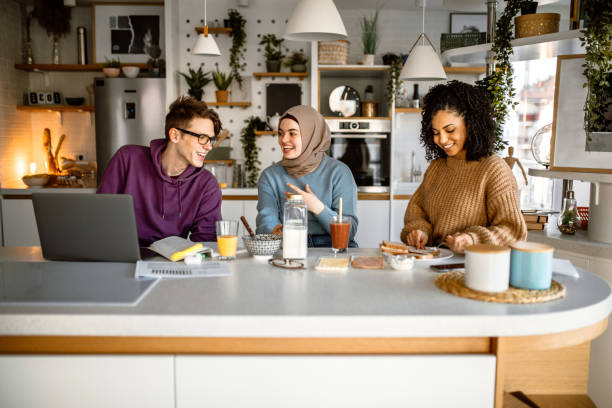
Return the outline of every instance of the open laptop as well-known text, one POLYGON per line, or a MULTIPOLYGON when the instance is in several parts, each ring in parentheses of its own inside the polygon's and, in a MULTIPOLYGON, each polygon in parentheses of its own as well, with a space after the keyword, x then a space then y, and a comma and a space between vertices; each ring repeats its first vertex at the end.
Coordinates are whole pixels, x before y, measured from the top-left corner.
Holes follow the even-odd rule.
POLYGON ((141 258, 132 196, 125 194, 50 193, 32 193, 33 204, 43 255, 45 259, 60 261, 90 261, 135 262, 141 258))

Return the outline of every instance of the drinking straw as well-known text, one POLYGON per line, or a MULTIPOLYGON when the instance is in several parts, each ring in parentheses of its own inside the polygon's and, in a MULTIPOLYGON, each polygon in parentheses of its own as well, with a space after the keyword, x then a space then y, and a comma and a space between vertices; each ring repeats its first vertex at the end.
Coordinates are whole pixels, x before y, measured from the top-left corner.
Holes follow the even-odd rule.
POLYGON ((338 217, 340 224, 342 221, 342 197, 340 197, 339 200, 339 219, 338 217))

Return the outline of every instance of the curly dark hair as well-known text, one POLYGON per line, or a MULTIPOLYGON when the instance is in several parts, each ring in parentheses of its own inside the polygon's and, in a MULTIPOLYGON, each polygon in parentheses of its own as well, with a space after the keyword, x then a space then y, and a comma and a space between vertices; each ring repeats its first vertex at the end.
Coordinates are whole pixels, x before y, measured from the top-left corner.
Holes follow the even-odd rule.
POLYGON ((439 111, 445 110, 452 111, 463 117, 466 127, 466 139, 464 147, 466 151, 466 160, 473 161, 491 155, 494 151, 495 132, 496 126, 493 117, 492 106, 487 94, 482 90, 472 85, 455 80, 435 86, 425 95, 422 115, 420 140, 426 151, 426 159, 429 161, 447 156, 444 150, 435 144, 432 127, 432 118, 439 111))
POLYGON ((215 136, 217 136, 221 130, 222 124, 216 112, 208 107, 206 103, 198 100, 190 96, 180 96, 171 104, 165 119, 165 132, 166 140, 169 140, 169 129, 180 127, 185 128, 191 120, 197 117, 206 119, 210 119, 213 123, 215 136))

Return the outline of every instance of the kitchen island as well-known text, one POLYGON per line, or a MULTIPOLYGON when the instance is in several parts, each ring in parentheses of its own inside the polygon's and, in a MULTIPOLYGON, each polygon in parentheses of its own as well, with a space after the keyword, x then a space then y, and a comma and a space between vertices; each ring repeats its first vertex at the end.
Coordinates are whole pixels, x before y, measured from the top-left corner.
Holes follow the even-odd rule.
MULTIPOLYGON (((553 276, 567 288, 566 298, 543 304, 519 305, 488 303, 452 296, 433 285, 436 275, 422 262, 409 271, 349 269, 346 273, 320 273, 311 268, 318 256, 330 255, 330 250, 310 250, 307 270, 293 271, 275 268, 244 255, 230 263, 231 277, 160 280, 136 306, 0 304, 0 373, 0 398, 14 398, 8 406, 27 406, 33 397, 15 391, 26 382, 44 384, 67 394, 77 385, 94 400, 102 397, 103 403, 88 406, 156 406, 203 406, 205 401, 217 406, 338 406, 405 405, 407 400, 416 406, 502 406, 503 391, 520 390, 528 394, 587 394, 589 342, 605 331, 612 306, 611 286, 595 275, 580 269, 580 277, 553 276), (151 382, 145 394, 138 388, 126 388, 124 382, 135 376, 151 382), (90 383, 104 380, 103 396, 90 383), (124 396, 114 401, 113 394, 124 396)), ((17 261, 44 262, 37 247, 0 249, 0 259, 5 262, 17 261)), ((129 264, 108 264, 108 268, 123 268, 127 274, 133 270, 129 264)), ((376 249, 359 249, 358 254, 378 253, 376 249)))

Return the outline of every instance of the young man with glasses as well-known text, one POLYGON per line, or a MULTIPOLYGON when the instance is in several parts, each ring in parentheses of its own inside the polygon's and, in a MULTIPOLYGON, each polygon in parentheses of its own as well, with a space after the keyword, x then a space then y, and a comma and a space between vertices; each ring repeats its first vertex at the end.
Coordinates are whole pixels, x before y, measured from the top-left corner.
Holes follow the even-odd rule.
POLYGON ((105 171, 97 193, 131 194, 133 198, 140 245, 145 247, 157 240, 170 236, 180 236, 195 241, 216 241, 215 222, 221 219, 221 206, 222 194, 214 176, 203 168, 205 156, 215 144, 222 125, 215 111, 209 109, 205 103, 189 97, 180 97, 171 104, 165 120, 165 139, 152 140, 149 146, 127 145, 120 148, 110 161, 105 171))

